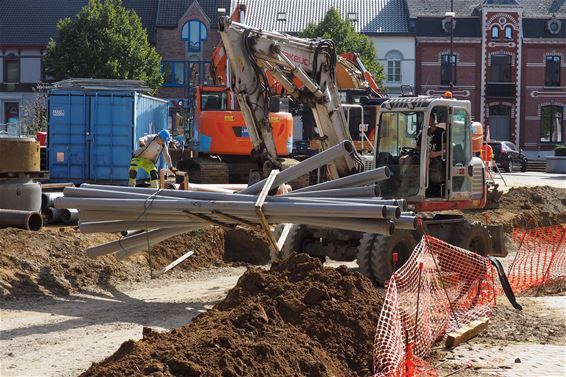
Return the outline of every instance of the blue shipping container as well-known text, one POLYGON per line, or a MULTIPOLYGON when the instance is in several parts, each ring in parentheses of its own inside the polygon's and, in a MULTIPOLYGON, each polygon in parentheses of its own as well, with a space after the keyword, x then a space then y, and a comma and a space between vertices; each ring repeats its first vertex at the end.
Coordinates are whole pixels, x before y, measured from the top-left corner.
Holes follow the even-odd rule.
MULTIPOLYGON (((168 101, 135 92, 125 91, 87 91, 54 89, 49 92, 48 117, 48 147, 50 180, 54 182, 71 182, 75 183, 90 182, 121 184, 127 184, 129 164, 133 150, 138 146, 138 138, 148 134, 153 134, 168 128, 168 101)), ((163 167, 163 159, 159 160, 159 168, 163 167)), ((143 177, 140 172, 138 179, 143 177)))

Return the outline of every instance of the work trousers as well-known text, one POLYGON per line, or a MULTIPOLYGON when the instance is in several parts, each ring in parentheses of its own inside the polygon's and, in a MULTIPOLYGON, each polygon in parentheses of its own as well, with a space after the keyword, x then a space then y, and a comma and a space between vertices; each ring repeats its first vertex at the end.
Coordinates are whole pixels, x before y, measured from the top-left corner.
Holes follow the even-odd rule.
POLYGON ((128 183, 130 187, 135 187, 137 174, 140 168, 147 172, 150 176, 150 187, 158 189, 158 171, 156 166, 154 162, 148 159, 141 157, 133 157, 130 164, 129 171, 129 181, 128 183))

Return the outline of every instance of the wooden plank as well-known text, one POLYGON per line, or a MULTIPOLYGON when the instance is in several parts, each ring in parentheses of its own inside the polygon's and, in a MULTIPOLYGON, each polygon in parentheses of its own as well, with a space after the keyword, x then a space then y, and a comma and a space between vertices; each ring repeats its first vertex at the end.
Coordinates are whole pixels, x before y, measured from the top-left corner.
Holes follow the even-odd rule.
POLYGON ((452 348, 457 346, 462 343, 467 341, 476 336, 481 332, 486 329, 489 323, 489 318, 483 317, 471 322, 465 326, 459 329, 448 334, 446 339, 445 344, 447 348, 452 348))

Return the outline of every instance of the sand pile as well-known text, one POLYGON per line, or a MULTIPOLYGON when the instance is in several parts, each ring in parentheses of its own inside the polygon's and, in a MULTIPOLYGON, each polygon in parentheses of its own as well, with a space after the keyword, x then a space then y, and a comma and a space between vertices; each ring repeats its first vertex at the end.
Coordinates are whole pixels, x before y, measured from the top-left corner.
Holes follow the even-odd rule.
POLYGON ((383 301, 381 296, 368 279, 342 266, 336 269, 323 267, 320 261, 303 254, 297 254, 282 262, 274 263, 269 271, 251 267, 240 279, 235 288, 230 291, 226 298, 212 309, 196 317, 190 324, 166 333, 146 332, 143 340, 125 342, 116 353, 102 362, 93 365, 83 376, 120 376, 136 372, 141 375, 164 376, 180 375, 187 376, 264 376, 268 375, 311 376, 368 376, 372 370, 372 348, 376 325, 383 301))

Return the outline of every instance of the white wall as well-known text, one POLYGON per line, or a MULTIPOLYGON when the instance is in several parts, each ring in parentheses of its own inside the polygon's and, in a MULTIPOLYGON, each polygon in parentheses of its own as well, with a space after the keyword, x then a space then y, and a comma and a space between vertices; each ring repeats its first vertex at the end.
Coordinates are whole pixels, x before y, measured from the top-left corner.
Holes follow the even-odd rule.
MULTIPOLYGON (((402 57, 401 66, 401 84, 406 85, 410 85, 414 87, 415 83, 415 41, 414 37, 408 36, 372 36, 370 38, 376 47, 379 63, 384 66, 384 73, 387 74, 387 61, 384 59, 388 52, 395 50, 401 53, 402 57)), ((400 83, 389 83, 385 82, 385 84, 389 90, 389 95, 394 96, 400 93, 400 83)))

